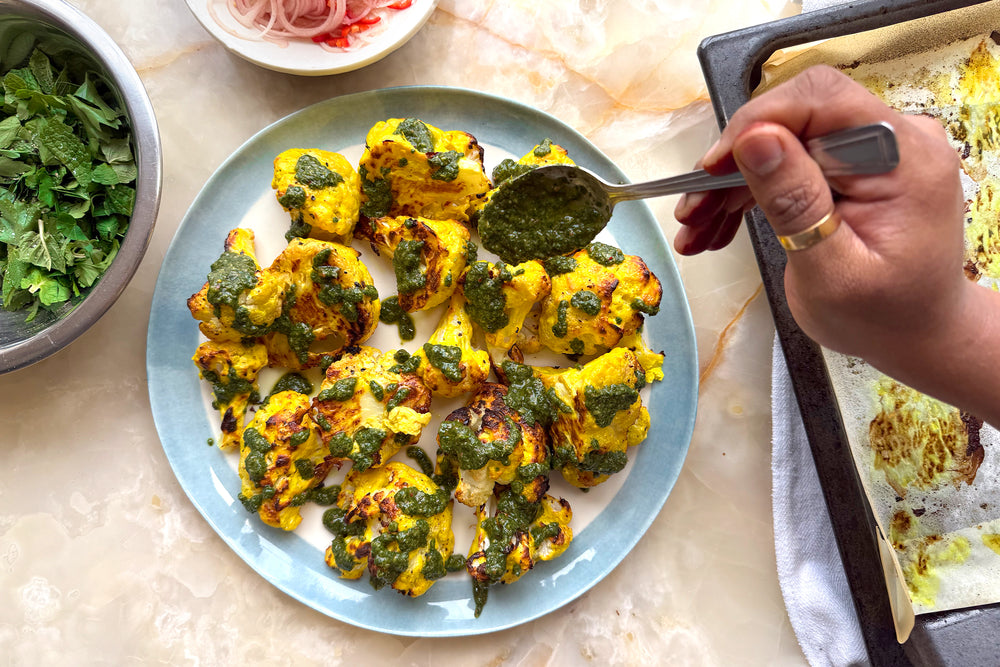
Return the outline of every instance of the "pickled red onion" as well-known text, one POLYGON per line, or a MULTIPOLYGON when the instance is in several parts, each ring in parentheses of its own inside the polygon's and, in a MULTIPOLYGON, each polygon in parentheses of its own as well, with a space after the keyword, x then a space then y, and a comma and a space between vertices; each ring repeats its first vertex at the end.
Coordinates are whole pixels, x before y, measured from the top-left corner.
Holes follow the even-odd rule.
POLYGON ((347 31, 351 26, 360 23, 357 27, 366 29, 380 19, 380 11, 386 8, 403 9, 411 3, 398 0, 227 0, 227 5, 233 17, 245 27, 259 31, 259 37, 267 39, 309 39, 332 46, 345 47, 348 39, 352 42, 361 33, 357 30, 347 31))

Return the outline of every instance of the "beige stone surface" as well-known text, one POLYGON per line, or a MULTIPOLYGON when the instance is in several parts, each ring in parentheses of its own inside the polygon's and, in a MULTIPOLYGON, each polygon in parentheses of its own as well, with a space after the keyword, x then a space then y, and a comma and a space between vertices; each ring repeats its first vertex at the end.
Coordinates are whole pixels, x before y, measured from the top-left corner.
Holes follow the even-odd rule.
MULTIPOLYGON (((225 51, 177 0, 73 0, 120 43, 147 86, 160 125, 164 163, 162 205, 150 248, 131 286, 102 320, 69 348, 41 363, 0 378, 0 652, 5 664, 336 665, 801 665, 805 662, 786 617, 775 570, 770 498, 770 354, 773 329, 745 232, 731 247, 710 256, 677 259, 693 314, 702 373, 697 422, 687 461, 672 494, 650 530, 618 568, 579 599, 527 626, 479 637, 449 639, 403 638, 378 634, 327 618, 267 584, 223 543, 195 509, 177 482, 157 438, 146 390, 145 344, 150 304, 160 262, 185 212, 208 177, 233 150, 264 126, 302 107, 335 95, 404 84, 456 85, 508 97, 559 117, 591 139, 635 181, 688 170, 718 134, 694 50, 705 36, 773 19, 790 9, 776 0, 442 0, 426 25, 408 44, 376 64, 351 73, 309 79, 266 71, 225 51)), ((668 240, 676 233, 672 197, 650 202, 668 240)))

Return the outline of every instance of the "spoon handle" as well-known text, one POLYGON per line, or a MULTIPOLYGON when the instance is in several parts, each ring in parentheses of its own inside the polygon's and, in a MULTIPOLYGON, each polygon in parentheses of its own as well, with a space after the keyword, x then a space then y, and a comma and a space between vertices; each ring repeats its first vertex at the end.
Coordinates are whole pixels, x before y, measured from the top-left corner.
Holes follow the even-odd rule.
MULTIPOLYGON (((898 150, 894 130, 887 122, 850 128, 806 141, 807 150, 820 166, 825 176, 835 176, 885 173, 892 170, 899 162, 898 150)), ((715 177, 701 169, 687 174, 634 184, 614 185, 609 188, 609 196, 613 202, 727 188, 745 185, 745 180, 740 172, 715 177)))

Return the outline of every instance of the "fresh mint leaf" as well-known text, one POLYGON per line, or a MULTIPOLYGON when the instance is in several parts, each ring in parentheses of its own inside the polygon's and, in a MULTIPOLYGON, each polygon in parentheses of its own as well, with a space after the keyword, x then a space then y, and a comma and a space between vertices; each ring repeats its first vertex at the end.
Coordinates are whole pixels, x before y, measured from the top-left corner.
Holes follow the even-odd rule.
POLYGON ((26 275, 29 267, 28 263, 21 260, 16 253, 10 255, 9 251, 7 263, 3 278, 2 295, 3 307, 8 310, 15 310, 24 306, 31 299, 25 300, 24 295, 18 296, 21 291, 20 284, 26 275))
POLYGON ((34 50, 29 59, 29 68, 43 93, 49 94, 53 92, 54 82, 54 77, 49 59, 44 53, 37 49, 34 50))
POLYGON ((20 288, 27 289, 30 294, 35 295, 43 306, 50 306, 68 300, 71 293, 69 285, 58 277, 44 272, 37 268, 33 268, 20 282, 20 288))
POLYGON ((18 139, 22 127, 19 119, 15 116, 10 116, 0 121, 0 148, 7 149, 18 139))
POLYGON ((67 125, 55 117, 50 117, 39 133, 38 139, 55 157, 71 171, 81 185, 86 186, 90 184, 92 175, 90 157, 86 147, 67 125))
POLYGON ((5 180, 15 179, 27 172, 32 170, 31 166, 23 162, 0 155, 0 179, 5 180))
POLYGON ((125 215, 131 215, 134 207, 135 197, 135 189, 126 185, 115 185, 107 189, 107 204, 109 212, 125 215))
POLYGON ((129 139, 127 138, 113 139, 102 143, 100 147, 101 153, 106 162, 113 164, 120 163, 122 164, 129 163, 134 165, 134 159, 129 139))
POLYGON ((119 183, 118 174, 112 166, 106 163, 102 163, 93 169, 92 174, 92 182, 104 185, 115 185, 119 183))

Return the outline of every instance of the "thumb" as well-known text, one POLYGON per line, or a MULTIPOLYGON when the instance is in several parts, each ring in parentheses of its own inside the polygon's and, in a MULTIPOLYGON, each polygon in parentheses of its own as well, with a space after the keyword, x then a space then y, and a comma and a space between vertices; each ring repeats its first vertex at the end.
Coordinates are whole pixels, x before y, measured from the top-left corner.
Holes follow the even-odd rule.
POLYGON ((732 150, 733 156, 758 205, 765 213, 776 234, 786 236, 802 232, 833 211, 834 206, 830 189, 818 165, 808 154, 798 138, 785 127, 771 123, 757 123, 747 128, 735 139, 732 150))

